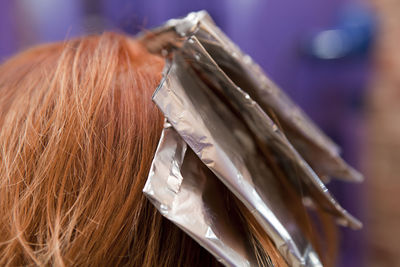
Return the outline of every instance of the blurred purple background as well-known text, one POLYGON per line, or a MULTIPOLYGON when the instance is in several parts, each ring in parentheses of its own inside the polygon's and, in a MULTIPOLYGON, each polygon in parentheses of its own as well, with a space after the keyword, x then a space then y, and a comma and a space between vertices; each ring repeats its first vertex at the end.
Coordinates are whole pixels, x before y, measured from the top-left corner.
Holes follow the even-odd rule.
MULTIPOLYGON (((369 9, 363 1, 341 0, 268 1, 258 0, 192 0, 107 0, 98 1, 94 0, 18 0, 14 1, 0 0, 0 62, 21 50, 36 44, 62 40, 81 35, 101 32, 105 30, 114 30, 131 34, 159 25, 170 18, 182 16, 189 12, 204 9, 208 11, 217 23, 241 48, 258 62, 275 82, 283 88, 343 149, 344 158, 355 167, 359 167, 360 145, 364 137, 363 102, 370 70, 370 46, 374 31, 374 23, 369 9)), ((365 234, 368 230, 367 224, 362 231, 341 230, 342 239, 339 266, 364 266, 365 234)), ((365 217, 363 203, 363 186, 334 181, 327 186, 332 189, 340 202, 361 220, 365 217)))

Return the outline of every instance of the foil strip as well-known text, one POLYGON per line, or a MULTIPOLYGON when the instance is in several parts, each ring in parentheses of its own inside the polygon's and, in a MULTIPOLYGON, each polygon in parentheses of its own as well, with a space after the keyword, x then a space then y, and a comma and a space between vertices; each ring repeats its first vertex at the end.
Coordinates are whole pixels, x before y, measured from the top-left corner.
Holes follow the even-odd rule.
POLYGON ((168 125, 163 133, 144 192, 164 216, 175 223, 227 266, 257 266, 253 256, 248 250, 245 237, 231 229, 224 232, 229 218, 218 203, 219 199, 207 200, 204 183, 214 187, 214 195, 223 190, 216 180, 220 180, 249 209, 272 240, 290 266, 322 266, 316 253, 297 225, 290 210, 284 205, 285 197, 281 191, 280 182, 271 169, 270 157, 284 172, 284 179, 288 179, 299 192, 309 195, 314 204, 336 216, 338 223, 358 230, 362 224, 339 205, 319 177, 325 175, 338 176, 350 181, 360 181, 363 177, 340 158, 338 147, 316 127, 298 107, 275 85, 265 75, 249 56, 243 54, 215 25, 206 12, 190 13, 186 18, 170 20, 162 27, 142 35, 141 39, 151 52, 160 53, 168 59, 163 80, 152 98, 176 131, 168 125), (212 172, 206 175, 191 171, 200 161, 212 172), (214 235, 206 234, 210 228, 214 235), (233 243, 232 235, 237 238, 233 243), (183 186, 187 183, 193 186, 183 186))
MULTIPOLYGON (((174 128, 200 159, 245 205, 254 215, 257 220, 274 242, 276 246, 290 266, 322 266, 315 252, 298 227, 292 214, 285 205, 285 197, 281 192, 279 182, 270 169, 251 133, 244 122, 234 114, 230 108, 203 82, 186 61, 196 61, 196 58, 185 58, 179 50, 175 53, 167 73, 153 97, 154 101, 174 128)), ((189 46, 195 43, 188 41, 189 46)), ((185 45, 181 51, 186 50, 185 45)))
POLYGON ((143 35, 141 39, 151 52, 159 53, 164 49, 175 49, 181 47, 183 42, 190 36, 196 37, 219 66, 233 81, 250 95, 268 115, 276 115, 290 141, 303 157, 320 176, 331 176, 350 181, 358 182, 363 180, 362 175, 346 163, 339 155, 340 150, 307 116, 295 103, 266 76, 258 65, 247 55, 243 54, 239 48, 216 26, 206 11, 192 12, 182 19, 171 19, 163 26, 143 35))
POLYGON ((167 122, 160 138, 158 147, 143 192, 156 207, 164 217, 172 221, 212 254, 225 266, 257 266, 255 256, 251 253, 245 237, 239 230, 240 226, 235 225, 225 206, 219 197, 223 195, 223 186, 218 180, 201 162, 172 127, 167 122))
MULTIPOLYGON (((198 77, 210 88, 220 95, 221 102, 229 104, 232 110, 234 110, 238 116, 249 128, 256 142, 263 152, 264 156, 267 157, 272 154, 275 160, 280 163, 285 174, 291 181, 300 194, 305 187, 309 194, 313 197, 314 201, 326 211, 331 213, 337 217, 340 224, 356 229, 361 228, 361 223, 342 208, 312 169, 303 159, 286 138, 279 128, 252 98, 239 87, 234 84, 230 79, 215 62, 200 43, 196 37, 191 37, 176 54, 173 63, 181 66, 182 63, 178 63, 180 56, 195 71, 198 77), (303 184, 299 184, 299 178, 302 183, 303 184)), ((188 69, 182 66, 182 69, 188 69)))

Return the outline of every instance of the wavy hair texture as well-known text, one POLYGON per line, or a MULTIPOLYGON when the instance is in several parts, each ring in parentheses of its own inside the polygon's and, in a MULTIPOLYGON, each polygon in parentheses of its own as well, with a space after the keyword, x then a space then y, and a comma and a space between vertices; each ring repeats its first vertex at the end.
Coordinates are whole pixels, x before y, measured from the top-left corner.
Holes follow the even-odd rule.
MULTIPOLYGON (((149 54, 140 43, 123 35, 108 33, 98 36, 84 37, 59 43, 40 46, 24 52, 6 62, 0 68, 0 266, 7 266, 185 266, 219 266, 218 261, 179 229, 161 216, 145 198, 142 191, 162 128, 163 117, 151 100, 151 96, 161 77, 164 60, 157 56, 149 54)), ((260 265, 286 266, 286 264, 275 247, 250 214, 238 203, 232 201, 236 211, 248 227, 249 238, 259 259, 260 265)), ((301 203, 296 195, 295 200, 301 203)))

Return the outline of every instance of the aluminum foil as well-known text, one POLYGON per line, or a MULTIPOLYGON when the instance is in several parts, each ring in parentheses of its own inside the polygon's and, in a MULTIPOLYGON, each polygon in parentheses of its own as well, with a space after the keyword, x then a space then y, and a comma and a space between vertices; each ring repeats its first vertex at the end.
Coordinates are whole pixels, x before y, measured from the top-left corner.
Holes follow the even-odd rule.
POLYGON ((252 266, 256 263, 246 244, 246 237, 232 229, 224 230, 230 218, 224 213, 218 198, 210 198, 205 188, 215 187, 214 196, 222 189, 217 178, 252 212, 290 266, 322 266, 315 251, 303 234, 285 203, 285 196, 282 192, 282 179, 287 179, 299 192, 326 211, 336 216, 339 223, 357 229, 361 227, 361 223, 340 206, 320 179, 319 175, 336 175, 356 182, 362 177, 340 158, 337 146, 326 137, 284 93, 269 80, 249 57, 244 55, 214 24, 205 12, 190 13, 186 18, 170 21, 163 27, 147 33, 140 38, 150 51, 164 55, 168 59, 163 80, 152 98, 175 130, 168 126, 164 131, 144 191, 164 216, 174 222, 227 266, 252 266), (192 171, 201 161, 212 173, 192 171), (271 169, 275 164, 283 172, 283 178, 271 169))
POLYGON ((223 186, 218 180, 201 162, 172 127, 166 123, 152 164, 148 179, 143 190, 145 194, 163 215, 177 225, 211 253, 222 263, 227 266, 256 266, 255 255, 251 253, 245 236, 233 222, 221 200, 217 197, 223 195, 223 186))
MULTIPOLYGON (((305 187, 310 194, 322 208, 338 217, 339 223, 357 229, 361 227, 360 222, 352 216, 340 206, 316 174, 293 147, 279 128, 251 97, 239 87, 235 85, 232 81, 213 60, 197 39, 196 37, 191 37, 174 56, 172 65, 176 65, 176 70, 184 72, 188 70, 188 66, 193 69, 201 80, 218 95, 223 105, 228 104, 238 117, 250 130, 249 136, 255 139, 257 145, 264 154, 264 158, 270 155, 282 166, 283 171, 295 187, 301 193, 305 187)), ((163 100, 157 97, 158 92, 153 96, 156 103, 168 118, 168 116, 161 106, 164 105, 164 101, 168 102, 173 101, 168 99, 163 100)), ((214 142, 218 143, 217 135, 214 142)), ((215 123, 210 120, 210 124, 215 123)), ((172 75, 180 75, 176 73, 172 75)))
POLYGON ((362 175, 343 161, 339 154, 340 150, 306 115, 295 103, 266 76, 258 65, 247 55, 243 54, 239 48, 219 29, 205 11, 191 13, 181 19, 171 19, 163 26, 145 34, 141 38, 150 51, 158 53, 166 49, 177 48, 181 47, 184 40, 191 36, 195 36, 219 66, 233 81, 237 85, 247 92, 260 106, 265 112, 277 118, 284 129, 285 133, 292 144, 320 176, 331 176, 350 181, 358 182, 363 180, 362 175))
POLYGON ((291 266, 304 266, 310 251, 310 245, 298 228, 292 215, 284 205, 284 197, 278 189, 278 181, 272 173, 248 130, 243 122, 234 115, 231 111, 200 79, 181 56, 177 53, 165 78, 154 96, 154 100, 166 117, 182 138, 191 148, 207 167, 211 169, 214 173, 251 211, 259 222, 269 235, 285 258, 291 266))

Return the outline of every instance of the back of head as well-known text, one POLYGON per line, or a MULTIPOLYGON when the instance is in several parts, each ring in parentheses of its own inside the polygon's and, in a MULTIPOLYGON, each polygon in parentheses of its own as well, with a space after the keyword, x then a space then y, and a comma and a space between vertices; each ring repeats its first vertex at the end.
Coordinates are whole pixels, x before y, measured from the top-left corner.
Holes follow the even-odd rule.
MULTIPOLYGON (((213 266, 220 265, 215 258, 179 229, 163 218, 144 196, 142 192, 163 125, 163 116, 152 102, 151 97, 161 78, 165 60, 149 53, 139 42, 122 35, 108 33, 98 36, 84 37, 60 43, 41 46, 22 53, 0 66, 0 266, 40 265, 75 266, 213 266)), ((232 210, 245 226, 247 237, 261 265, 286 266, 282 256, 248 210, 226 190, 232 210)), ((317 232, 313 230, 306 212, 302 209, 300 196, 290 190, 290 186, 283 186, 285 194, 300 226, 318 249, 317 232)), ((335 234, 327 236, 328 246, 334 248, 335 234)), ((325 258, 332 259, 335 252, 328 249, 325 258)), ((322 225, 331 226, 331 220, 327 219, 322 225)))

